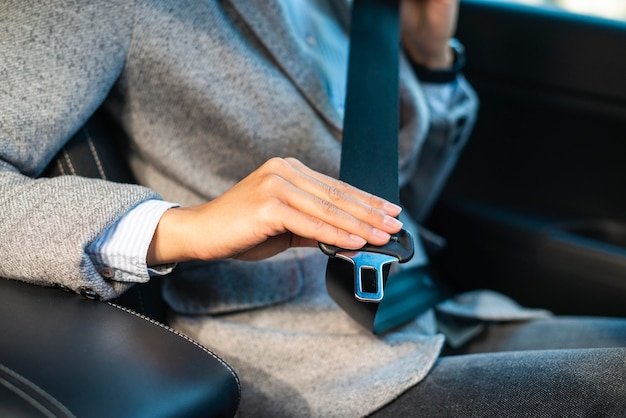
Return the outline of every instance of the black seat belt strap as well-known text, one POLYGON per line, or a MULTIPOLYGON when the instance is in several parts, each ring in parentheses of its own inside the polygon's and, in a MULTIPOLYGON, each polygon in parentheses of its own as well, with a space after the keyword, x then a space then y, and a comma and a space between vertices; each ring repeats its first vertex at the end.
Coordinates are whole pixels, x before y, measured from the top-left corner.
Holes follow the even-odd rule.
POLYGON ((398 178, 399 92, 399 59, 398 0, 358 0, 353 3, 351 24, 348 72, 340 174, 341 179, 354 186, 372 193, 394 203, 399 204, 398 178))
MULTIPOLYGON (((395 203, 399 203, 398 172, 399 104, 399 0, 354 0, 352 7, 345 116, 344 120, 340 179, 350 184, 395 203)), ((390 243, 382 247, 368 245, 355 252, 320 243, 320 247, 329 257, 326 274, 327 291, 338 305, 360 324, 376 333, 384 332, 413 318, 431 307, 444 296, 442 290, 432 282, 431 273, 423 266, 389 276, 391 263, 410 261, 414 252, 414 239, 408 231, 404 230, 392 237, 390 243)))

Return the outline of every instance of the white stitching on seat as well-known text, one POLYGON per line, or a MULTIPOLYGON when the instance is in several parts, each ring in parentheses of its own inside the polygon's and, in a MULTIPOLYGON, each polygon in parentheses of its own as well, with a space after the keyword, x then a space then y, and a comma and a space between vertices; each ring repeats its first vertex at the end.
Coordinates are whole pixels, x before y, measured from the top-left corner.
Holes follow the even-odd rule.
POLYGON ((241 399, 241 384, 238 376, 232 367, 216 354, 191 338, 170 327, 151 318, 147 317, 125 307, 109 302, 105 302, 109 305, 131 314, 160 327, 191 343, 211 356, 224 366, 231 374, 235 380, 238 390, 238 403, 241 399))
POLYGON ((62 175, 66 175, 65 169, 60 159, 58 158, 56 161, 57 165, 59 170, 62 175))
POLYGON ((103 180, 107 179, 102 165, 94 144, 91 137, 90 132, 89 134, 88 128, 85 127, 84 130, 86 138, 87 138, 88 144, 93 156, 98 169, 100 175, 103 180))
POLYGON ((63 151, 63 152, 65 160, 72 175, 76 175, 76 172, 74 168, 69 154, 65 148, 63 151))
MULTIPOLYGON (((38 394, 50 402, 68 417, 76 417, 69 410, 54 397, 32 382, 16 372, 1 364, 0 363, 0 368, 4 372, 35 391, 38 394)), ((0 383, 14 392, 31 405, 41 412, 46 416, 53 418, 57 417, 53 411, 51 411, 31 396, 10 382, 5 379, 0 377, 0 383)))

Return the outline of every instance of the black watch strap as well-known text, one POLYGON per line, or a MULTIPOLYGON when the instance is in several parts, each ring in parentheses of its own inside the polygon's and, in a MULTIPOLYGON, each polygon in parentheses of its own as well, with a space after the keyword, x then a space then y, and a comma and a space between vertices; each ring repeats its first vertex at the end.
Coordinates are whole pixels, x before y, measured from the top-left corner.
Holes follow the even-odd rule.
POLYGON ((411 61, 411 65, 416 75, 420 81, 434 83, 448 83, 454 81, 459 73, 461 73, 465 65, 465 51, 463 45, 456 39, 454 38, 449 41, 449 45, 453 52, 454 58, 452 66, 448 69, 434 70, 411 61))

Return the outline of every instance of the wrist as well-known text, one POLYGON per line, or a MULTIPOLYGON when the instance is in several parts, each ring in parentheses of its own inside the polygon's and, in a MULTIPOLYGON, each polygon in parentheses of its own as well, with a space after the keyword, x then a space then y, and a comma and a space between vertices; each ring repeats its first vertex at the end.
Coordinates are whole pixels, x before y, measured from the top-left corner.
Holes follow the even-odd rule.
POLYGON ((444 47, 434 51, 422 51, 405 45, 405 51, 411 62, 416 65, 433 70, 444 70, 450 68, 454 62, 454 54, 447 42, 444 47))
POLYGON ((413 59, 414 55, 407 51, 409 56, 411 65, 416 75, 421 81, 435 83, 446 83, 454 81, 459 73, 461 73, 465 64, 465 54, 463 45, 457 39, 451 39, 448 43, 446 51, 448 52, 447 56, 443 58, 439 57, 438 61, 430 61, 427 63, 413 59))
POLYGON ((189 260, 194 258, 189 250, 188 240, 190 235, 186 231, 189 208, 176 207, 165 211, 158 223, 149 246, 146 257, 147 265, 151 267, 159 265, 175 263, 189 260))

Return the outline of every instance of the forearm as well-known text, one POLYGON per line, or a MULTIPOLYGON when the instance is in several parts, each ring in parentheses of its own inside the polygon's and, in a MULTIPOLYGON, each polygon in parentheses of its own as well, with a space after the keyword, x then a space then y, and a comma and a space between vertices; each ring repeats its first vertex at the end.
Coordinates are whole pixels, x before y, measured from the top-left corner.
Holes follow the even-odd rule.
POLYGON ((402 0, 401 7, 401 37, 404 48, 410 60, 415 63, 434 70, 446 69, 452 65, 454 56, 448 44, 455 31, 458 11, 458 0, 402 0))

